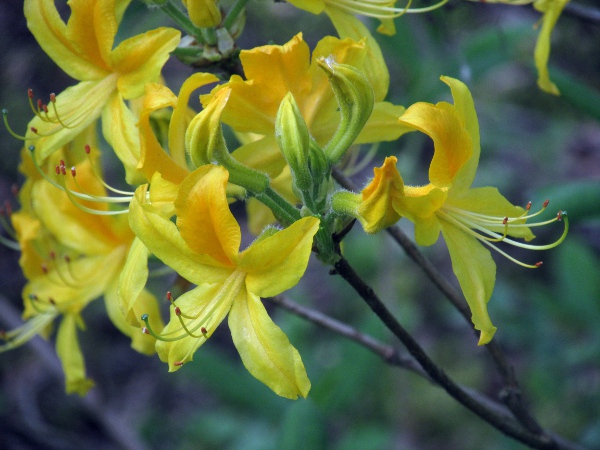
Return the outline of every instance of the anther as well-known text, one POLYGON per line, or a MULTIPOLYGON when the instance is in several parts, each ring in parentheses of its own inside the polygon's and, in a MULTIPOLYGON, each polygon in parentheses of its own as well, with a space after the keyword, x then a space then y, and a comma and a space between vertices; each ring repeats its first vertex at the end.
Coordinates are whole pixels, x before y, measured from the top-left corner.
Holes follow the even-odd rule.
POLYGON ((66 263, 70 263, 71 262, 71 258, 67 255, 66 256, 65 254, 64 259, 66 263))
POLYGON ((543 261, 538 261, 540 262, 535 263, 536 268, 537 267, 541 267, 543 265, 543 261))
POLYGON ((71 171, 72 176, 75 177, 76 177, 76 170, 75 166, 72 166, 71 171))
POLYGON ((34 96, 33 89, 29 88, 27 92, 29 98, 32 99, 33 99, 34 96))
POLYGON ((44 263, 42 263, 41 266, 41 268, 44 274, 47 274, 48 272, 48 268, 46 264, 44 263))
POLYGON ((33 133, 37 134, 38 132, 37 128, 33 127, 30 128, 30 129, 33 133))
POLYGON ((60 168, 57 164, 55 167, 55 173, 58 175, 60 175, 60 168))
POLYGON ((179 316, 181 315, 181 311, 179 307, 175 306, 174 309, 176 315, 179 316))
POLYGON ((55 93, 52 93, 48 96, 50 97, 50 101, 53 103, 57 102, 56 101, 56 97, 55 93))
POLYGON ((526 206, 525 209, 527 211, 529 211, 531 209, 532 203, 533 202, 529 201, 526 206))
POLYGON ((48 301, 51 305, 55 306, 56 304, 55 300, 51 297, 50 298, 49 296, 48 301))
POLYGON ((86 154, 90 154, 91 150, 91 149, 90 145, 85 144, 87 145, 85 145, 85 150, 86 154))
POLYGON ((43 100, 39 99, 38 98, 37 103, 38 110, 42 109, 43 105, 42 101, 43 100))
POLYGON ((146 327, 142 327, 141 329, 142 333, 146 334, 150 334, 147 328, 146 327))
POLYGON ((170 302, 174 301, 172 300, 172 296, 171 291, 167 291, 166 296, 167 300, 170 302))
POLYGON ((54 260, 56 256, 55 250, 54 252, 53 250, 49 252, 49 258, 50 260, 54 260))
POLYGON ((37 301, 38 299, 37 295, 32 293, 30 294, 29 295, 29 299, 32 301, 37 301))
POLYGON ((48 113, 48 109, 46 104, 42 104, 42 108, 46 114, 48 113))
POLYGON ((60 166, 60 170, 62 174, 62 175, 66 175, 66 167, 63 165, 60 166))
POLYGON ((546 208, 548 206, 549 202, 549 200, 545 200, 543 204, 543 207, 546 208))
POLYGON ((183 361, 179 361, 172 363, 176 366, 180 367, 184 365, 183 361))
POLYGON ((207 329, 205 327, 201 327, 201 333, 206 336, 207 334, 207 329))
POLYGON ((559 211, 557 214, 557 220, 560 221, 561 221, 564 215, 566 215, 566 211, 559 211))
POLYGON ((502 224, 505 225, 507 225, 508 221, 508 217, 505 217, 503 220, 502 224))

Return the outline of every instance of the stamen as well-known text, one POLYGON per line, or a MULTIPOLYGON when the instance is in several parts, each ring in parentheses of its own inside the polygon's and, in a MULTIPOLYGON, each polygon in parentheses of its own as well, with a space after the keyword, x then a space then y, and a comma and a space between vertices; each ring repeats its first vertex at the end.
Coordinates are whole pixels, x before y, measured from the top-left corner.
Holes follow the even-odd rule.
POLYGON ((97 169, 90 155, 91 151, 91 147, 89 145, 85 145, 85 152, 88 156, 88 159, 90 163, 90 166, 94 175, 106 189, 116 194, 128 196, 130 202, 135 193, 130 191, 125 191, 114 188, 104 181, 97 169))
POLYGON ((182 361, 178 361, 173 363, 175 366, 179 366, 180 367, 184 365, 184 362, 182 361))
POLYGON ((5 127, 11 136, 16 139, 24 141, 25 141, 27 137, 16 134, 9 125, 7 116, 8 114, 8 110, 6 109, 2 109, 3 120, 5 127))

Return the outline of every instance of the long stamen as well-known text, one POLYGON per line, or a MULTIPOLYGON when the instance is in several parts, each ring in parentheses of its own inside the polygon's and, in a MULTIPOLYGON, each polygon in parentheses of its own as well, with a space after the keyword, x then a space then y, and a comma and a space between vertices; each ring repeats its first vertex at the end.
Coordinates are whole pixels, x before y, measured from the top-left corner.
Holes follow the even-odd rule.
POLYGON ((129 201, 133 198, 134 192, 124 191, 114 188, 106 183, 101 176, 98 171, 95 164, 90 155, 91 153, 91 148, 89 145, 85 145, 85 152, 88 158, 92 172, 105 188, 117 194, 125 195, 131 197, 129 201))
POLYGON ((24 141, 28 139, 27 138, 18 134, 13 131, 8 122, 8 117, 7 119, 8 114, 8 110, 6 109, 2 109, 3 120, 5 127, 11 136, 15 138, 16 139, 24 141))

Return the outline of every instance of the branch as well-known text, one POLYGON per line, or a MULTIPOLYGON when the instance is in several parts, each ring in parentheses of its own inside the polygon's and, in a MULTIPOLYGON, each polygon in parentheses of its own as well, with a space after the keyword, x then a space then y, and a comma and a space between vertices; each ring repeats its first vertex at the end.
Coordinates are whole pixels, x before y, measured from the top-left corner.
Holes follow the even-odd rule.
MULTIPOLYGON (((541 434, 543 429, 528 411, 524 404, 520 387, 515 375, 514 369, 510 364, 496 341, 493 341, 484 346, 492 358, 504 386, 500 393, 500 397, 509 408, 517 419, 532 433, 541 434)), ((409 257, 423 270, 426 275, 441 292, 452 304, 469 324, 472 324, 470 311, 462 296, 426 257, 402 230, 397 225, 386 228, 387 233, 401 246, 409 257)), ((354 191, 358 190, 354 183, 335 167, 332 174, 334 178, 342 187, 354 191)), ((476 330, 471 326, 472 331, 477 334, 476 330)))
POLYGON ((543 449, 575 449, 580 447, 576 444, 562 439, 558 442, 544 432, 537 434, 527 430, 520 424, 512 420, 508 422, 504 416, 498 414, 480 401, 456 383, 438 366, 434 363, 416 341, 401 325, 378 297, 370 286, 363 281, 343 257, 335 263, 336 272, 349 283, 390 331, 399 339, 432 380, 445 390, 450 396, 484 420, 507 435, 534 448, 543 449))

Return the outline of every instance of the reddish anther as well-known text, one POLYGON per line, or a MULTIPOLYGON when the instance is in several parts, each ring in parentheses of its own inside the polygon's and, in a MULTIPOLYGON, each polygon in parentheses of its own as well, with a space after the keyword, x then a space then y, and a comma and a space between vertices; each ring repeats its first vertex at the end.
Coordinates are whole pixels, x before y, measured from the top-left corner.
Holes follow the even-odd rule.
POLYGON ((529 201, 526 206, 525 208, 527 212, 528 211, 531 209, 532 203, 533 202, 529 201))
POLYGON ((56 256, 55 250, 54 252, 53 250, 49 252, 49 258, 50 260, 54 260, 56 256))
POLYGON ((142 327, 141 331, 143 332, 141 333, 148 334, 149 334, 149 332, 147 328, 146 327, 142 327))
POLYGON ((181 315, 181 311, 179 307, 175 306, 174 310, 176 315, 179 316, 181 315))
POLYGON ((62 175, 66 175, 66 167, 63 165, 60 166, 60 170, 62 174, 62 175))
POLYGON ((65 161, 61 159, 59 162, 60 166, 65 166, 65 161))
POLYGON ((167 300, 170 302, 172 302, 172 296, 171 291, 167 291, 166 296, 167 300))
POLYGON ((51 305, 56 305, 56 304, 55 300, 51 297, 50 298, 49 296, 48 301, 51 305))
POLYGON ((506 225, 508 222, 508 217, 505 217, 503 220, 503 225, 506 225))
POLYGON ((30 129, 32 132, 37 134, 38 132, 37 128, 33 127, 30 128, 30 129))
POLYGON ((90 154, 91 153, 91 149, 90 145, 85 144, 87 145, 85 145, 85 150, 86 154, 90 154))
POLYGON ((557 220, 559 221, 563 220, 562 219, 563 212, 561 211, 560 210, 557 214, 557 220))
POLYGON ((174 365, 179 367, 183 366, 184 363, 182 361, 178 361, 173 363, 174 365))
POLYGON ((205 327, 201 327, 201 330, 202 334, 206 335, 207 333, 207 329, 205 327))
POLYGON ((44 274, 47 274, 48 272, 48 268, 46 264, 44 263, 42 263, 41 266, 41 268, 44 274))
POLYGON ((545 200, 543 204, 543 207, 546 208, 548 206, 549 202, 549 200, 545 200))
POLYGON ((57 166, 55 166, 55 171, 57 175, 60 175, 60 168, 57 164, 57 166))
POLYGON ((67 255, 65 255, 64 258, 65 262, 69 263, 71 262, 71 258, 67 255))
POLYGON ((50 101, 53 103, 57 102, 56 101, 56 97, 55 93, 51 93, 49 97, 50 97, 50 101))
POLYGON ((71 166, 71 173, 73 177, 76 177, 76 169, 74 165, 72 168, 71 166))
POLYGON ((41 99, 39 99, 38 98, 37 103, 38 110, 42 109, 43 103, 41 99))
POLYGON ((29 98, 32 99, 34 96, 33 90, 30 87, 27 92, 29 98))
POLYGON ((535 264, 536 267, 540 267, 544 264, 542 263, 544 262, 540 261, 536 263, 535 264))
POLYGON ((46 114, 47 112, 48 114, 48 109, 46 104, 42 104, 42 108, 46 114))

